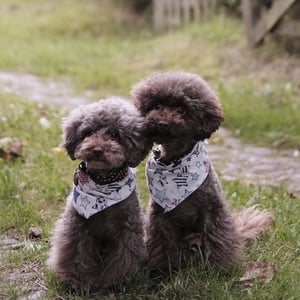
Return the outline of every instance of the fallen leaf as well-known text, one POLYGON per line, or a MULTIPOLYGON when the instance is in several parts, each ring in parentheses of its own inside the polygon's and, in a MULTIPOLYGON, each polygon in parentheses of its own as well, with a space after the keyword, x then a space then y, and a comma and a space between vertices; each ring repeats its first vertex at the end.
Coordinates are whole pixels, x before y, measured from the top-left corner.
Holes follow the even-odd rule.
POLYGON ((52 150, 52 153, 57 154, 64 152, 64 149, 60 147, 54 147, 50 150, 52 150))
POLYGON ((108 293, 108 298, 113 300, 116 299, 117 299, 115 295, 116 294, 111 293, 109 295, 108 293))
POLYGON ((293 157, 299 157, 300 151, 297 149, 293 151, 293 157))
POLYGON ((262 280, 266 283, 270 282, 273 278, 276 271, 276 266, 269 264, 267 261, 263 260, 264 261, 254 262, 250 262, 248 266, 246 271, 243 276, 239 278, 239 282, 243 284, 248 287, 254 286, 253 285, 255 280, 258 279, 262 280))
POLYGON ((45 129, 49 129, 51 126, 50 122, 44 117, 41 117, 39 120, 39 122, 42 128, 45 129))
POLYGON ((6 161, 12 161, 16 159, 17 158, 22 157, 21 152, 22 144, 19 139, 8 137, 4 137, 0 139, 0 158, 4 159, 6 161))
POLYGON ((216 145, 222 144, 224 143, 223 139, 219 136, 215 136, 209 139, 209 144, 216 145))
POLYGON ((28 235, 29 239, 33 239, 37 240, 41 239, 42 235, 41 237, 41 230, 37 227, 32 226, 32 227, 29 228, 29 233, 28 235))

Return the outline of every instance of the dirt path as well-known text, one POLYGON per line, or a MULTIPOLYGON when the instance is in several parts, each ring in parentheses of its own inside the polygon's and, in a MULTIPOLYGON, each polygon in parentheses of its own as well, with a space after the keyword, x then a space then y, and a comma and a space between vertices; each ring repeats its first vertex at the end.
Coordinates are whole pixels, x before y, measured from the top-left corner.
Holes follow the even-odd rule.
POLYGON ((250 144, 246 144, 237 139, 232 136, 231 132, 223 128, 218 131, 218 134, 222 140, 223 144, 212 144, 208 145, 208 149, 210 157, 220 175, 226 180, 239 180, 247 184, 254 183, 252 184, 267 185, 284 186, 292 196, 300 198, 300 166, 299 151, 295 150, 277 151, 279 150, 262 147, 258 147, 250 144))
POLYGON ((78 105, 83 104, 88 102, 89 97, 91 97, 91 93, 87 92, 79 96, 75 96, 70 85, 66 82, 57 82, 49 80, 42 80, 32 75, 24 74, 20 74, 5 72, 0 72, 0 92, 17 95, 18 96, 25 99, 35 101, 46 104, 57 105, 65 109, 69 109, 78 105))
MULTIPOLYGON (((250 183, 262 185, 283 185, 294 196, 300 198, 300 159, 299 151, 293 150, 283 152, 272 149, 241 143, 238 139, 234 138, 230 132, 222 128, 218 132, 221 142, 213 143, 207 146, 210 157, 215 167, 224 179, 229 180, 233 180, 237 179, 245 183, 250 183)), ((89 102, 92 94, 88 92, 79 96, 75 96, 69 84, 51 81, 43 81, 32 75, 23 75, 11 73, 0 72, 0 92, 14 94, 26 99, 53 105, 58 105, 68 110, 75 106, 89 102)))

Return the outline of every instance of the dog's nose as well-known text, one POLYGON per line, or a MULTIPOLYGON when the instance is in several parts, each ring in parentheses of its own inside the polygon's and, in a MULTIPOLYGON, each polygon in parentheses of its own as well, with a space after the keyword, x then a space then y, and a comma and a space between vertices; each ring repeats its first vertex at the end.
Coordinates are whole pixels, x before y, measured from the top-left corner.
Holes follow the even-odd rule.
POLYGON ((93 154, 96 156, 101 156, 103 153, 103 149, 99 147, 98 147, 94 149, 93 150, 93 154))
POLYGON ((164 128, 168 126, 168 122, 164 121, 160 121, 159 120, 158 125, 160 128, 164 128))

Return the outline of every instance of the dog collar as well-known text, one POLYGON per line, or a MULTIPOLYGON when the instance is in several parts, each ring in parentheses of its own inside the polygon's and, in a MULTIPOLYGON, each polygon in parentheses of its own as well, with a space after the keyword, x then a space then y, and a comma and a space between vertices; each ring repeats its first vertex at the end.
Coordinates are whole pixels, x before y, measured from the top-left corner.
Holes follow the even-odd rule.
POLYGON ((126 177, 119 181, 114 182, 108 184, 100 185, 94 182, 88 174, 79 169, 75 173, 78 180, 74 183, 73 190, 73 205, 77 212, 81 215, 87 219, 99 212, 124 200, 129 197, 134 190, 136 185, 135 180, 135 169, 131 168, 128 168, 128 173, 126 177))
POLYGON ((164 210, 165 213, 170 211, 175 208, 197 189, 198 189, 207 177, 209 170, 209 161, 208 154, 204 146, 204 142, 200 141, 196 143, 191 152, 184 157, 168 165, 166 165, 156 160, 154 155, 151 156, 148 161, 146 167, 146 173, 149 191, 154 202, 161 206, 164 210))
MULTIPOLYGON (((126 177, 128 173, 128 167, 122 167, 114 169, 108 169, 95 172, 88 170, 86 161, 81 161, 78 167, 79 170, 89 175, 92 180, 97 184, 102 185, 108 184, 113 182, 120 181, 126 177)), ((74 181, 76 180, 74 177, 74 181)))

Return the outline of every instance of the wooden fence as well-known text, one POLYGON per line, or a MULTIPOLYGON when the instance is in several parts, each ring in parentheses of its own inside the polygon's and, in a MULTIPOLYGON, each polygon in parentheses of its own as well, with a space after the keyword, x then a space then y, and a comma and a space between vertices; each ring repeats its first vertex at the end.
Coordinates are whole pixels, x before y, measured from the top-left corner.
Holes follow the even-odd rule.
MULTIPOLYGON (((300 0, 272 0, 270 7, 265 7, 262 3, 257 6, 257 1, 251 0, 241 0, 241 9, 245 25, 247 38, 249 46, 254 46, 259 44, 269 32, 275 31, 275 34, 287 37, 300 38, 300 0), (297 12, 296 17, 288 17, 292 8, 297 12)), ((208 19, 215 13, 216 9, 217 0, 152 0, 153 8, 153 21, 155 30, 160 30, 174 28, 190 22, 197 22, 208 19)))
POLYGON ((153 21, 155 29, 159 30, 177 27, 183 24, 194 21, 198 21, 209 18, 211 16, 215 9, 216 0, 153 0, 153 21))
POLYGON ((265 36, 276 27, 275 34, 283 36, 287 36, 293 38, 300 37, 300 21, 296 19, 284 19, 285 16, 292 8, 300 5, 300 0, 272 0, 272 6, 268 9, 261 10, 258 15, 254 13, 253 0, 242 0, 242 9, 248 43, 251 47, 257 45, 262 42, 265 36))

